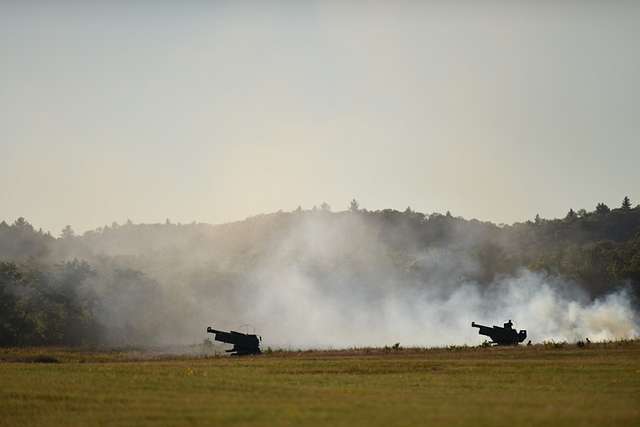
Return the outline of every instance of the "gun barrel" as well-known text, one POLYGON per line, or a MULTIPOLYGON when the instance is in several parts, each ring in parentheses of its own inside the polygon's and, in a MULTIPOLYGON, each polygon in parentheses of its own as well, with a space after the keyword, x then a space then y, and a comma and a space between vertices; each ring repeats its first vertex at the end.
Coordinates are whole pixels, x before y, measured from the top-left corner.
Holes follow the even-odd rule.
POLYGON ((214 329, 211 327, 207 327, 207 333, 211 333, 218 334, 216 333, 221 333, 224 331, 221 331, 214 329))

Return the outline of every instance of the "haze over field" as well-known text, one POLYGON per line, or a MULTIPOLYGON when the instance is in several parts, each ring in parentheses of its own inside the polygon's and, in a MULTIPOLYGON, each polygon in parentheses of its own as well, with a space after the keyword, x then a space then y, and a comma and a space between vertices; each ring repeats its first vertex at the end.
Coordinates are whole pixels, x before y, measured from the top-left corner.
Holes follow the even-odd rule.
POLYGON ((640 332, 640 207, 623 207, 611 210, 601 203, 595 212, 571 212, 563 219, 530 222, 504 227, 435 213, 428 215, 412 211, 366 211, 353 204, 349 211, 299 210, 258 216, 239 222, 218 226, 202 224, 116 224, 77 236, 70 227, 57 239, 37 231, 22 218, 10 226, 0 223, 0 262, 0 298, 7 307, 4 331, 0 329, 0 342, 65 344, 152 345, 192 344, 204 340, 206 325, 221 329, 240 329, 247 323, 265 337, 263 346, 281 348, 335 348, 400 344, 418 346, 478 344, 485 339, 469 326, 472 321, 497 325, 511 318, 517 327, 526 328, 533 342, 550 341, 605 340, 637 337, 640 332))

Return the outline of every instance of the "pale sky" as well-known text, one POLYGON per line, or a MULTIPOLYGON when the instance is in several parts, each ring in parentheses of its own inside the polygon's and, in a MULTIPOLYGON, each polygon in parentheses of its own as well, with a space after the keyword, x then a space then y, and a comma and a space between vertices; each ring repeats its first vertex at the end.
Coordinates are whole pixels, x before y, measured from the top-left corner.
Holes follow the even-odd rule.
POLYGON ((534 218, 563 216, 569 207, 593 209, 598 200, 616 207, 627 193, 636 205, 640 198, 640 1, 560 1, 378 2, 352 1, 224 2, 202 1, 64 2, 0 1, 0 218, 11 222, 20 216, 57 235, 66 223, 81 231, 129 219, 135 222, 227 222, 260 213, 329 203, 335 210, 344 210, 353 196, 367 209, 407 208, 508 223, 534 218))

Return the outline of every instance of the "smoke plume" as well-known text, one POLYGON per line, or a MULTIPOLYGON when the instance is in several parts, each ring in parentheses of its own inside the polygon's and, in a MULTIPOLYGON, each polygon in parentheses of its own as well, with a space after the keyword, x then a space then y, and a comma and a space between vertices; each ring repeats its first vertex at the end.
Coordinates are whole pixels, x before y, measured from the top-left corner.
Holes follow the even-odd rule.
POLYGON ((536 273, 523 269, 512 275, 499 277, 488 283, 469 280, 482 268, 459 240, 424 250, 394 251, 360 215, 345 215, 336 220, 319 213, 306 215, 233 255, 234 245, 213 239, 214 245, 183 257, 180 252, 144 257, 155 261, 146 263, 137 258, 134 264, 144 272, 146 281, 123 285, 126 275, 94 286, 103 290, 103 319, 115 343, 125 337, 130 342, 151 342, 155 344, 188 344, 203 341, 206 326, 211 325, 219 329, 254 330, 264 338, 263 345, 275 348, 335 348, 391 345, 398 342, 405 346, 477 345, 486 339, 470 326, 472 321, 489 325, 499 325, 511 319, 517 329, 526 329, 532 342, 550 341, 603 340, 637 337, 640 331, 638 317, 625 290, 620 289, 594 300, 576 284, 557 276, 536 273))

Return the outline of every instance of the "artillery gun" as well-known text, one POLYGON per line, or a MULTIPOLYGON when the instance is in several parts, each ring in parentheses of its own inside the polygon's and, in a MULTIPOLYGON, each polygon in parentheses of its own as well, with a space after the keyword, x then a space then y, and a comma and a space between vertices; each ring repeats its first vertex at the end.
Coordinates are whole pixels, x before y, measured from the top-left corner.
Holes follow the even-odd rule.
POLYGON ((491 343, 499 345, 517 345, 525 340, 527 336, 526 330, 517 331, 513 328, 513 324, 510 319, 503 327, 495 326, 491 327, 482 325, 472 322, 471 326, 479 329, 479 334, 487 336, 491 338, 491 343))
POLYGON ((246 355, 261 354, 260 345, 261 338, 254 334, 246 334, 234 331, 226 332, 214 329, 211 327, 207 327, 207 333, 213 333, 215 340, 224 343, 233 344, 233 348, 225 351, 235 356, 246 355))

